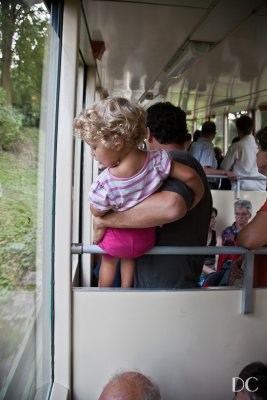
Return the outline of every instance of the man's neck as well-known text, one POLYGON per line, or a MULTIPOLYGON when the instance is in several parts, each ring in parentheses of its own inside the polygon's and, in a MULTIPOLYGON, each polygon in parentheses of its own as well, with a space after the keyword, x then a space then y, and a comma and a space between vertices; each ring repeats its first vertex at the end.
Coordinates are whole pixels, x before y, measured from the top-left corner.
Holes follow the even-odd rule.
POLYGON ((147 140, 149 141, 147 143, 149 151, 150 150, 157 150, 161 149, 166 151, 167 152, 181 150, 185 150, 184 148, 184 144, 170 143, 166 144, 162 144, 158 141, 157 141, 153 135, 153 134, 150 133, 150 134, 147 140))
POLYGON ((251 133, 247 135, 241 132, 239 132, 238 135, 240 139, 244 139, 242 138, 247 137, 251 135, 251 133))
POLYGON ((209 140, 211 143, 214 137, 212 134, 212 136, 207 134, 203 134, 203 132, 200 137, 202 139, 209 140))
POLYGON ((174 144, 159 144, 159 148, 165 150, 167 152, 180 150, 184 150, 184 145, 174 144))

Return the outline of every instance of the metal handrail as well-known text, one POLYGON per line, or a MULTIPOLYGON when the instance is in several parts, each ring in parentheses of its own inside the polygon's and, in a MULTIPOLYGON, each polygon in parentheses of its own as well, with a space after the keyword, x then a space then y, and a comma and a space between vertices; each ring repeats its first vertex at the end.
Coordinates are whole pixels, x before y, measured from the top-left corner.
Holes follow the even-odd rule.
MULTIPOLYGON (((267 181, 267 177, 260 177, 242 176, 237 176, 236 184, 236 188, 232 190, 235 192, 235 197, 236 199, 240 199, 240 195, 241 189, 240 187, 241 183, 242 180, 246 180, 267 181)), ((207 175, 207 178, 228 179, 230 180, 230 178, 228 176, 224 175, 219 175, 207 175)))
MULTIPOLYGON (((215 246, 156 246, 151 249, 144 254, 147 255, 173 255, 192 254, 205 255, 228 254, 241 254, 239 255, 247 254, 251 252, 255 254, 267 254, 267 247, 262 248, 254 250, 250 250, 240 246, 221 246, 223 247, 215 246)), ((71 254, 82 254, 86 253, 97 254, 105 254, 107 253, 98 246, 99 245, 91 244, 73 243, 71 249, 71 254)))
MULTIPOLYGON (((260 177, 244 176, 237 176, 237 181, 242 180, 267 180, 267 177, 263 176, 264 177, 260 177)), ((206 174, 207 178, 216 178, 231 179, 226 175, 219 175, 221 174, 212 175, 206 174)))
MULTIPOLYGON (((267 254, 267 247, 251 250, 238 246, 225 246, 221 247, 213 246, 183 246, 179 247, 167 246, 155 246, 143 255, 183 255, 188 254, 205 255, 228 254, 237 254, 244 255, 244 266, 245 264, 242 290, 241 313, 246 314, 251 313, 253 309, 253 283, 254 261, 254 254, 267 254)), ((71 254, 82 254, 86 253, 95 254, 106 254, 106 252, 96 245, 77 243, 73 243, 71 247, 71 254)))

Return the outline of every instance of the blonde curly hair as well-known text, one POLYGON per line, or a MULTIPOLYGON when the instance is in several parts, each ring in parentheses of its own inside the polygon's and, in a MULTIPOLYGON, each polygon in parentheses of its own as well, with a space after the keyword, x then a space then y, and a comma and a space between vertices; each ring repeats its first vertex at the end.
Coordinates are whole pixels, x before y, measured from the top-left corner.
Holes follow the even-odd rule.
POLYGON ((132 147, 136 147, 142 142, 146 135, 146 112, 141 106, 125 98, 117 97, 109 97, 102 100, 89 109, 83 111, 75 118, 74 122, 75 134, 89 145, 99 140, 106 148, 112 149, 115 147, 117 135, 121 136, 124 140, 126 146, 130 148, 132 147))

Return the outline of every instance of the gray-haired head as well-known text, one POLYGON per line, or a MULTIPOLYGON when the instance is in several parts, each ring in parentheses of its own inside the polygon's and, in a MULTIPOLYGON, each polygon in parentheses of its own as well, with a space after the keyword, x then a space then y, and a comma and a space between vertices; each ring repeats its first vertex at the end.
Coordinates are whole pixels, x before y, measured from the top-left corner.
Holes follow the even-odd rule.
POLYGON ((116 374, 107 384, 104 388, 98 400, 161 400, 160 390, 157 384, 151 380, 151 379, 139 372, 129 371, 116 374))
POLYGON ((252 213, 252 203, 248 200, 237 200, 234 204, 234 209, 236 212, 236 209, 245 208, 250 215, 251 217, 252 213))

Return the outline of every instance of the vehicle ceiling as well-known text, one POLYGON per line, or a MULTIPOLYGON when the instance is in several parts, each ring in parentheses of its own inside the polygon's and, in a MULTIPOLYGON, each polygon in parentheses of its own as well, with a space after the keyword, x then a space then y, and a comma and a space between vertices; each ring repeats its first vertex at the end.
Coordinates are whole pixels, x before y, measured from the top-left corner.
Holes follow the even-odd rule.
MULTIPOLYGON (((203 119, 212 115, 249 109, 257 109, 260 103, 267 105, 267 1, 259 0, 166 0, 105 1, 95 0, 82 0, 83 10, 92 43, 103 41, 106 47, 101 59, 93 60, 97 67, 100 85, 104 93, 123 96, 141 101, 146 106, 158 101, 169 101, 183 108, 191 118, 203 119), (174 76, 170 73, 172 61, 188 41, 211 43, 209 51, 201 55, 184 72, 174 76)), ((92 61, 87 62, 92 65, 92 61)))

